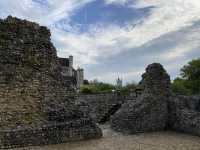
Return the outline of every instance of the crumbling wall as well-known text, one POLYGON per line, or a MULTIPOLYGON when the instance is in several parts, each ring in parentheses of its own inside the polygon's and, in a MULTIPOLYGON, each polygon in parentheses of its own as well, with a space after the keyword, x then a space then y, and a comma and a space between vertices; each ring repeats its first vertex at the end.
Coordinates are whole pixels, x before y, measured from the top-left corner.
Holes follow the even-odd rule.
POLYGON ((170 83, 170 77, 164 69, 160 64, 155 63, 150 65, 146 68, 146 72, 142 76, 142 80, 139 87, 143 89, 141 96, 137 97, 135 101, 129 101, 122 105, 122 107, 112 116, 111 121, 111 126, 114 130, 126 133, 129 133, 133 134, 141 132, 146 132, 164 130, 173 130, 179 132, 191 134, 200 136, 200 96, 179 96, 175 95, 171 92, 170 83))
POLYGON ((111 126, 114 130, 127 133, 134 133, 154 131, 164 130, 166 126, 166 123, 168 119, 168 113, 167 102, 168 98, 170 95, 170 78, 169 76, 161 65, 157 63, 153 63, 155 64, 151 64, 146 68, 146 72, 142 75, 142 80, 140 85, 143 89, 143 91, 141 95, 134 101, 129 101, 125 103, 119 111, 112 116, 111 121, 111 126))
POLYGON ((200 136, 200 96, 184 96, 178 95, 180 96, 173 96, 170 98, 168 103, 169 113, 168 128, 172 129, 179 132, 187 133, 200 136))
POLYGON ((5 149, 12 148, 29 146, 53 144, 57 144, 65 142, 70 142, 80 140, 92 139, 93 138, 101 137, 101 133, 97 136, 96 132, 102 133, 101 132, 101 130, 95 124, 91 124, 91 120, 87 118, 85 119, 79 119, 75 121, 64 122, 58 123, 50 123, 44 126, 40 126, 32 128, 23 128, 8 130, 0 131, 1 136, 0 137, 0 149, 5 149))
POLYGON ((79 95, 76 101, 76 105, 80 107, 81 110, 87 114, 89 114, 93 120, 99 123, 103 123, 111 119, 109 118, 120 108, 122 104, 128 101, 134 101, 136 98, 136 94, 124 95, 119 94, 121 93, 105 93, 103 94, 95 94, 79 95))
POLYGON ((62 79, 60 73, 60 69, 57 60, 56 50, 55 49, 50 41, 50 31, 45 27, 41 27, 37 24, 33 23, 23 20, 23 21, 16 18, 9 17, 5 20, 0 20, 0 90, 1 104, 0 113, 3 114, 5 119, 1 120, 0 125, 1 128, 5 127, 11 127, 17 125, 28 125, 43 122, 45 117, 49 113, 45 111, 44 107, 52 105, 56 105, 60 102, 61 103, 69 103, 69 100, 65 101, 64 102, 66 90, 62 87, 62 79))
MULTIPOLYGON (((28 129, 32 130, 39 127, 43 127, 53 123, 58 124, 72 121, 75 125, 78 120, 84 120, 88 118, 74 104, 73 94, 65 86, 61 74, 61 69, 57 57, 56 50, 50 40, 50 32, 46 27, 40 26, 38 24, 24 20, 21 20, 10 16, 4 20, 0 20, 0 132, 3 132, 0 135, 1 140, 0 145, 3 145, 2 141, 9 141, 9 139, 6 140, 7 136, 3 136, 3 133, 6 129, 7 131, 28 129)), ((90 121, 90 128, 93 132, 92 137, 100 137, 101 133, 92 121, 90 121)), ((86 131, 85 135, 91 138, 91 133, 86 131)), ((42 140, 40 136, 36 137, 38 140, 42 140)), ((80 139, 79 137, 70 137, 71 138, 80 139)), ((32 145, 38 144, 33 141, 32 145)), ((57 132, 56 128, 55 130, 51 132, 57 132)), ((16 136, 16 138, 20 138, 20 136, 16 136)), ((67 136, 65 141, 68 141, 67 136)), ((79 132, 78 128, 76 132, 79 132)), ((20 139, 17 139, 20 143, 20 139)), ((23 146, 23 143, 19 144, 23 146)), ((10 143, 11 147, 12 143, 10 143)))

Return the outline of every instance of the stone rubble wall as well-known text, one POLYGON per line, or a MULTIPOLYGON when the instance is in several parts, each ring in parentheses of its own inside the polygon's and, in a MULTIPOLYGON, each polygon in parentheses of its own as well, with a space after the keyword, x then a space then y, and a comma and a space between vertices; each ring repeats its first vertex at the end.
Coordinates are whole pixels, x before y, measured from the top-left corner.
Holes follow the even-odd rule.
POLYGON ((82 112, 74 103, 74 99, 75 93, 65 86, 61 73, 61 67, 58 61, 57 52, 51 41, 51 35, 50 30, 43 26, 40 26, 39 24, 9 16, 5 19, 0 19, 0 141, 0 147, 5 145, 6 147, 34 145, 41 144, 49 144, 53 143, 52 137, 57 142, 69 141, 73 139, 89 139, 87 138, 101 137, 102 135, 100 130, 92 120, 82 112), (73 127, 65 128, 65 125, 71 122, 76 126, 77 137, 75 133, 71 138, 67 133, 73 131, 73 127), (79 121, 83 120, 88 119, 87 125, 80 125, 79 121), (61 135, 61 139, 57 136, 57 141, 53 135, 61 135), (48 131, 47 128, 41 129, 39 128, 49 127, 53 130, 48 131), (66 132, 66 136, 62 136, 61 131, 66 132), (55 128, 50 125, 56 124, 55 128), (46 137, 42 134, 47 135, 52 135, 46 137), (82 135, 82 138, 80 138, 78 134, 82 135), (30 134, 34 131, 33 135, 30 134))
POLYGON ((59 123, 49 124, 45 126, 34 128, 24 128, 20 129, 8 130, 0 131, 0 149, 7 149, 19 147, 32 146, 36 145, 39 146, 39 145, 56 144, 66 142, 70 142, 80 140, 91 139, 100 138, 102 135, 101 130, 94 125, 91 124, 91 120, 87 118, 83 119, 69 122, 59 123), (99 136, 95 135, 98 130, 99 136))
POLYGON ((111 127, 115 130, 121 132, 133 134, 143 132, 147 132, 164 130, 165 129, 168 118, 167 101, 169 96, 170 90, 170 78, 166 71, 164 69, 162 65, 157 63, 154 63, 147 66, 146 71, 142 76, 142 81, 140 82, 140 86, 141 86, 143 90, 141 95, 138 96, 135 101, 128 101, 124 104, 122 106, 111 118, 111 127))
POLYGON ((113 110, 113 111, 110 109, 119 109, 123 103, 127 102, 128 101, 134 101, 136 98, 136 94, 132 93, 128 95, 121 95, 118 93, 105 93, 103 94, 94 94, 78 95, 77 99, 75 103, 79 106, 82 111, 90 115, 92 119, 98 123, 105 117, 108 117, 108 120, 111 114, 109 113, 113 113, 117 111, 118 110, 113 110), (111 110, 112 112, 109 111, 111 110))
POLYGON ((35 125, 46 121, 46 117, 48 117, 48 108, 56 109, 59 103, 60 104, 66 105, 71 103, 70 100, 65 97, 68 90, 63 87, 60 67, 58 63, 57 56, 55 48, 51 42, 50 37, 50 31, 46 27, 40 26, 38 24, 9 16, 9 17, 3 20, 0 20, 0 98, 0 113, 5 115, 1 120, 0 124, 0 128, 11 128, 16 126, 31 125, 29 124, 35 125))
POLYGON ((70 141, 94 138, 100 138, 102 135, 101 129, 96 126, 96 122, 100 123, 107 121, 111 118, 111 127, 116 131, 132 133, 145 132, 163 130, 167 128, 200 136, 200 97, 171 96, 170 87, 170 77, 164 69, 162 65, 156 63, 149 65, 146 69, 146 73, 143 74, 140 86, 143 90, 140 96, 132 95, 126 96, 115 94, 80 95, 74 100, 75 94, 65 87, 61 72, 61 67, 59 64, 55 48, 51 42, 50 37, 50 32, 47 28, 34 23, 9 16, 4 20, 0 20, 0 148, 8 148, 61 143, 70 141))
POLYGON ((169 99, 168 103, 169 113, 168 128, 172 129, 176 131, 200 136, 200 96, 186 96, 180 95, 178 96, 173 96, 169 99))
POLYGON ((170 78, 163 66, 157 63, 148 65, 145 72, 142 76, 142 81, 139 83, 143 90, 142 94, 138 97, 137 97, 135 101, 129 101, 122 105, 121 109, 114 114, 111 118, 111 127, 115 130, 120 132, 132 134, 144 132, 148 132, 164 130, 171 130, 179 132, 184 133, 200 136, 200 96, 188 96, 174 95, 171 90, 170 85, 170 78))

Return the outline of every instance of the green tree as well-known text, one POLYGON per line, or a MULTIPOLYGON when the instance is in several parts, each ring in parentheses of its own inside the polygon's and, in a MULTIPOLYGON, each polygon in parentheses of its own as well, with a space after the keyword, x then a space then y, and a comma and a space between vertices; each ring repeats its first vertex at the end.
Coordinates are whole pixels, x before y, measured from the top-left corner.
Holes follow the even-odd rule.
POLYGON ((181 69, 181 74, 182 78, 189 80, 200 80, 200 58, 196 59, 191 61, 181 69))
POLYGON ((183 95, 191 95, 192 93, 190 89, 188 88, 187 87, 187 81, 184 79, 178 77, 178 78, 175 79, 172 84, 172 91, 175 93, 183 95))
POLYGON ((174 80, 172 84, 172 89, 175 93, 182 94, 192 95, 193 94, 200 94, 200 58, 190 61, 187 65, 186 65, 181 68, 181 74, 180 72, 181 77, 174 80))
POLYGON ((137 86, 136 82, 132 81, 132 82, 126 84, 126 86, 122 87, 120 90, 121 93, 123 94, 127 94, 133 91, 134 91, 137 86))
POLYGON ((138 84, 134 81, 130 82, 132 83, 127 83, 125 87, 126 88, 130 90, 135 89, 137 85, 138 84))
POLYGON ((112 90, 116 89, 114 85, 107 83, 99 82, 95 80, 95 82, 93 81, 88 84, 89 85, 83 85, 81 88, 80 92, 83 93, 87 94, 96 93, 105 93, 112 92, 112 90))

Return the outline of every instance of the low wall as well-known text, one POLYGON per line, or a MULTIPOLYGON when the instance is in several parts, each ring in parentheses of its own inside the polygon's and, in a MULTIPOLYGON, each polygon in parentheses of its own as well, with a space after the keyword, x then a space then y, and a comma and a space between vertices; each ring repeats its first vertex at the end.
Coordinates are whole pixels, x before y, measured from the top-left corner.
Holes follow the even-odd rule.
POLYGON ((137 96, 136 95, 135 93, 132 93, 128 95, 121 95, 118 93, 108 93, 104 94, 96 94, 78 95, 78 97, 76 101, 76 105, 78 105, 81 109, 81 110, 87 114, 89 114, 93 120, 99 123, 103 122, 108 120, 110 116, 114 113, 120 108, 123 103, 129 100, 135 100, 137 96))
POLYGON ((20 129, 8 130, 0 131, 0 149, 6 149, 19 147, 34 146, 47 145, 52 144, 56 144, 66 142, 89 139, 100 138, 102 135, 101 130, 95 126, 91 127, 91 120, 89 119, 83 119, 75 121, 63 123, 57 123, 49 124, 45 126, 34 128, 20 129), (97 136, 96 131, 99 131, 99 137, 97 136))

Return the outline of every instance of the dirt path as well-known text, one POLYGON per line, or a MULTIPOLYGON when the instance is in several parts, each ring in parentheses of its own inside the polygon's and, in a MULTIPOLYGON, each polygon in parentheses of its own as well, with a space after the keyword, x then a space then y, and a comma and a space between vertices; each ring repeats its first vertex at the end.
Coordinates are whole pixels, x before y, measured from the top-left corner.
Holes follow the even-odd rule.
POLYGON ((16 150, 200 150, 200 137, 186 135, 173 132, 161 132, 149 133, 134 135, 124 135, 117 133, 113 131, 107 126, 102 126, 102 127, 104 135, 103 139, 78 142, 61 144, 57 145, 53 145, 40 147, 31 147, 27 148, 15 149, 16 150))

